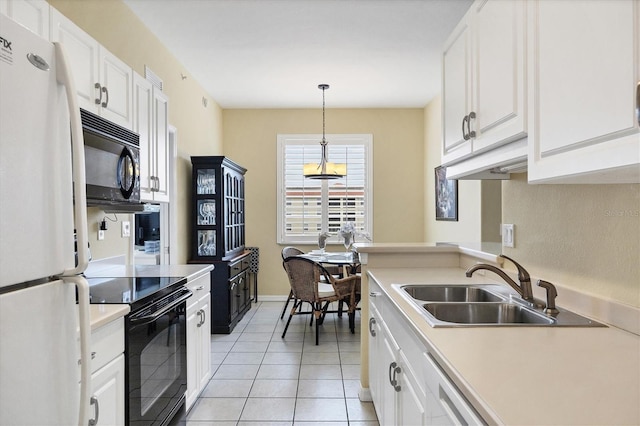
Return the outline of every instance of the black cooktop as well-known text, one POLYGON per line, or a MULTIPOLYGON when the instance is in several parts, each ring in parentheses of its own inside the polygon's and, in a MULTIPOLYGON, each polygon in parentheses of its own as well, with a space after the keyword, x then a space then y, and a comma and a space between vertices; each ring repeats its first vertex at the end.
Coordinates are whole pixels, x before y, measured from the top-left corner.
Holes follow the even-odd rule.
POLYGON ((134 311, 134 306, 138 309, 155 301, 184 286, 187 281, 185 277, 91 277, 87 278, 90 288, 90 303, 95 304, 130 304, 134 311))

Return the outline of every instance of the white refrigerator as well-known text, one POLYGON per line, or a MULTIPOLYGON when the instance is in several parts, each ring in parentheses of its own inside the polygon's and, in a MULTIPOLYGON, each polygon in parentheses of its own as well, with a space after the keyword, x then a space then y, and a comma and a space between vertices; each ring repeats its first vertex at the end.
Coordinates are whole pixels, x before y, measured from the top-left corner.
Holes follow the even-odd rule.
POLYGON ((90 379, 88 286, 81 274, 86 267, 88 259, 87 229, 82 131, 73 82, 62 48, 39 37, 0 13, 0 425, 88 425, 90 379), (78 260, 76 265, 74 245, 74 228, 77 232, 78 260))

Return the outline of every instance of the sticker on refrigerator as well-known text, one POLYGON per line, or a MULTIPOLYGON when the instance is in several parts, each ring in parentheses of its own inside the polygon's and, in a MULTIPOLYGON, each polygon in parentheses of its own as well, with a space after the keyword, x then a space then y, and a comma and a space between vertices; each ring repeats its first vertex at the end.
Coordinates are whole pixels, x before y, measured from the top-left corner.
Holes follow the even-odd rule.
POLYGON ((0 36, 0 61, 4 62, 11 65, 13 61, 12 42, 4 37, 0 36))

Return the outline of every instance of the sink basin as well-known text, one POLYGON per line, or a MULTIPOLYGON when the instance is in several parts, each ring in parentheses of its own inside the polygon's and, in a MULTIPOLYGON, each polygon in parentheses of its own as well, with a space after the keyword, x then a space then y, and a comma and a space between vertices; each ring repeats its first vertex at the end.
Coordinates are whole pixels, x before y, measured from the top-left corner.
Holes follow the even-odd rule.
POLYGON ((423 305, 424 309, 435 318, 440 321, 451 323, 473 325, 507 324, 516 325, 520 324, 533 325, 550 325, 554 323, 554 319, 538 313, 519 305, 511 303, 428 303, 423 305))
POLYGON ((401 288, 412 298, 420 301, 439 302, 500 302, 505 300, 504 298, 477 286, 461 285, 436 286, 424 285, 406 285, 401 288))
POLYGON ((558 307, 559 312, 551 315, 545 314, 539 304, 532 305, 519 298, 508 288, 501 284, 391 284, 392 288, 418 310, 431 327, 476 327, 499 326, 542 326, 565 327, 605 327, 607 326, 562 308, 558 307))

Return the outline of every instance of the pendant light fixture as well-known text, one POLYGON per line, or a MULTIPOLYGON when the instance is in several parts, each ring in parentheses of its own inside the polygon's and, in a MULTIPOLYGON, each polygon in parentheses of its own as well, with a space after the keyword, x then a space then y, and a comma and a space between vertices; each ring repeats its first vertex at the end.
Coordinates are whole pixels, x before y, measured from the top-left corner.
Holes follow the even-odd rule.
POLYGON ((314 179, 325 179, 323 180, 343 178, 346 174, 346 164, 342 163, 331 163, 327 161, 327 142, 325 138, 325 99, 324 92, 331 87, 327 84, 321 84, 317 87, 322 90, 323 96, 322 114, 323 118, 323 129, 321 145, 321 160, 319 164, 312 163, 304 164, 303 171, 305 178, 314 179))

